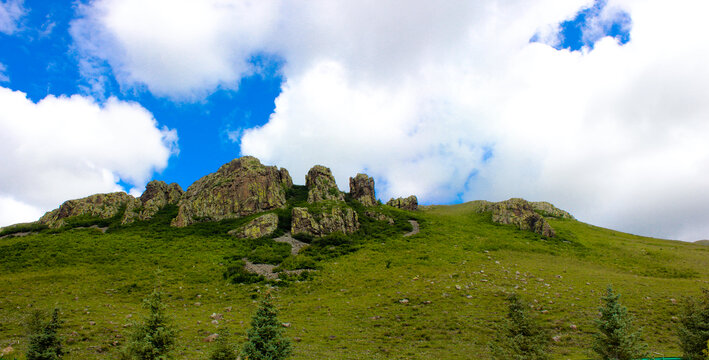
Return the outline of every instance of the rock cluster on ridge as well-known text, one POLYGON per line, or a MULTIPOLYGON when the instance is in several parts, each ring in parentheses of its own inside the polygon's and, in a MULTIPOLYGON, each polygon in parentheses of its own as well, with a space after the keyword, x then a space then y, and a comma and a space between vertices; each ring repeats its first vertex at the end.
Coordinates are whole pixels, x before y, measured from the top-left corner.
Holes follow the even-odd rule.
POLYGON ((292 208, 291 234, 305 234, 315 236, 324 236, 335 232, 352 233, 359 229, 359 222, 357 213, 345 203, 343 194, 338 188, 330 169, 319 164, 310 169, 306 177, 306 185, 308 189, 308 203, 316 205, 311 208, 299 207, 292 208))
POLYGON ((306 176, 306 186, 308 189, 308 203, 314 203, 329 200, 344 201, 344 194, 339 189, 336 184, 336 182, 329 168, 319 165, 314 165, 308 172, 306 176))
POLYGON ((180 227, 189 225, 198 221, 218 221, 224 219, 235 218, 273 209, 285 207, 286 201, 286 189, 292 186, 292 180, 286 170, 271 166, 262 165, 258 159, 250 156, 246 156, 234 160, 220 167, 217 172, 205 176, 193 183, 183 195, 179 203, 179 209, 177 217, 172 221, 172 225, 180 227))
POLYGON ((58 228, 64 226, 67 218, 78 216, 89 216, 104 219, 108 219, 118 215, 122 211, 126 208, 128 203, 139 203, 139 200, 124 192, 113 192, 115 193, 97 194, 79 199, 65 201, 60 207, 47 213, 38 220, 38 223, 46 225, 50 228, 58 228))
POLYGON ((572 215, 565 211, 557 208, 547 202, 530 202, 520 198, 511 198, 511 199, 499 202, 478 201, 472 202, 477 204, 477 212, 492 212, 492 221, 501 224, 511 224, 516 226, 520 229, 534 232, 540 235, 548 237, 555 237, 556 233, 546 220, 544 216, 568 219, 573 219, 572 215))
POLYGON ((387 205, 406 210, 414 211, 418 209, 418 201, 416 195, 412 195, 405 198, 393 198, 388 201, 387 205))
POLYGON ((255 239, 272 235, 277 230, 278 222, 278 215, 271 213, 267 213, 256 218, 244 225, 228 232, 231 235, 241 238, 255 239))
POLYGON ((162 208, 167 205, 173 205, 178 203, 181 197, 184 192, 180 186, 176 183, 168 184, 163 181, 159 181, 153 180, 147 184, 146 189, 137 202, 131 201, 127 203, 127 207, 122 220, 122 224, 127 224, 136 221, 149 220, 162 208))
POLYGON ((359 201, 362 205, 367 206, 373 206, 377 204, 377 200, 375 196, 375 186, 374 179, 365 174, 358 173, 354 178, 350 177, 349 180, 350 190, 350 194, 353 199, 359 201))

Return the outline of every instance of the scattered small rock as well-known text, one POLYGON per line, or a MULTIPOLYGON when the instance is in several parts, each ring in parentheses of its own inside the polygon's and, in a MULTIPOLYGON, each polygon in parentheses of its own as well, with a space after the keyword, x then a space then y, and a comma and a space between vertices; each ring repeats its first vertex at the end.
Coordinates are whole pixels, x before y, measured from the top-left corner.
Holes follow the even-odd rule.
POLYGON ((96 322, 94 321, 89 321, 89 325, 94 326, 92 325, 96 325, 96 322))
POLYGON ((285 328, 290 328, 291 326, 291 324, 289 323, 282 323, 281 325, 285 328))
POLYGON ((409 300, 407 299, 402 299, 398 301, 402 304, 406 304, 409 303, 409 300))
POLYGON ((223 315, 218 313, 212 313, 214 314, 210 315, 210 318, 214 320, 221 320, 223 317, 223 315))
POLYGON ((201 341, 205 342, 210 343, 215 341, 219 336, 217 333, 214 333, 206 337, 201 341))
POLYGON ((577 331, 577 326, 575 324, 571 324, 570 327, 570 329, 575 331, 576 329, 577 331))

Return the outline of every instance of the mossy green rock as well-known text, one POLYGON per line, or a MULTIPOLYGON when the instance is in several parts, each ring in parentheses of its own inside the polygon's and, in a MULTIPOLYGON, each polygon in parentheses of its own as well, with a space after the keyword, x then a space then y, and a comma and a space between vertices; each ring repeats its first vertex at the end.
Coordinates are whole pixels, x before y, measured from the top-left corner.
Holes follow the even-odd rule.
POLYGON ((160 209, 167 205, 177 204, 184 192, 180 186, 176 183, 168 184, 163 181, 154 181, 148 183, 145 191, 139 199, 139 202, 129 202, 122 220, 122 224, 127 224, 136 221, 142 221, 151 219, 160 209))
POLYGON ((375 186, 374 179, 365 174, 358 173, 354 178, 350 177, 349 179, 350 189, 350 194, 354 200, 359 201, 362 205, 367 206, 373 206, 377 204, 377 200, 375 196, 375 186))
POLYGON ((292 185, 292 180, 287 172, 274 166, 263 166, 257 158, 246 156, 234 160, 224 165, 215 173, 210 174, 198 180, 190 186, 179 201, 179 209, 177 217, 171 222, 173 226, 183 227, 199 221, 216 221, 245 216, 272 209, 285 207, 286 201, 286 189, 292 185))
POLYGON ((405 210, 413 211, 418 210, 418 201, 416 195, 412 195, 405 198, 393 198, 388 201, 387 205, 391 206, 405 210))
POLYGON ((58 208, 47 213, 40 218, 38 222, 51 228, 59 228, 65 225, 66 219, 78 216, 87 216, 105 219, 112 218, 129 206, 139 206, 140 201, 132 196, 124 192, 114 192, 116 193, 98 194, 92 195, 84 198, 66 201, 58 208))
POLYGON ((520 229, 534 232, 542 236, 551 237, 555 237, 555 231, 544 218, 543 216, 536 212, 531 203, 523 199, 517 198, 512 198, 508 200, 490 204, 488 208, 492 213, 492 221, 501 224, 510 224, 515 225, 520 229))
POLYGON ((530 202, 530 204, 535 211, 546 217, 551 217, 565 219, 575 219, 572 215, 566 211, 557 208, 549 202, 530 202))
POLYGON ((293 208, 292 213, 291 234, 306 234, 316 236, 324 236, 332 233, 339 232, 346 234, 353 233, 359 229, 359 223, 357 214, 352 208, 347 207, 334 206, 328 210, 324 210, 319 213, 312 213, 306 208, 297 207, 293 208))
POLYGON ((329 168, 319 165, 314 165, 308 172, 306 176, 306 186, 308 189, 308 202, 311 203, 320 202, 329 200, 344 201, 344 195, 338 188, 335 180, 329 168))
POLYGON ((255 239, 272 235, 277 230, 278 222, 278 215, 270 213, 258 217, 241 227, 227 232, 231 235, 241 238, 246 238, 255 239))

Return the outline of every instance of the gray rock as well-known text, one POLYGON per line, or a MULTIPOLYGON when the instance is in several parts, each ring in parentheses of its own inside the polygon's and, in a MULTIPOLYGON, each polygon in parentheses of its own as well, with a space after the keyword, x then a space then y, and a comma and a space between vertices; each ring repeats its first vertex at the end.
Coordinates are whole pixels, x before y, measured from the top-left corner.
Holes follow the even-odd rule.
POLYGON ((365 174, 358 173, 354 178, 350 177, 349 179, 350 189, 350 194, 354 200, 357 200, 365 206, 373 206, 377 204, 377 200, 375 196, 375 184, 374 179, 365 174))

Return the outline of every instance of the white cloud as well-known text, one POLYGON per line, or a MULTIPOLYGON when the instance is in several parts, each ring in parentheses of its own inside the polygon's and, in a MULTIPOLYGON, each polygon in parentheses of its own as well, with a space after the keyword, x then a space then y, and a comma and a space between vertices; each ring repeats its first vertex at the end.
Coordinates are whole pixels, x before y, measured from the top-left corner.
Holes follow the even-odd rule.
POLYGON ((0 2, 0 33, 11 34, 18 30, 18 23, 19 21, 25 13, 25 9, 23 7, 23 0, 4 0, 0 2))
POLYGON ((590 0, 563 1, 539 0, 458 2, 388 1, 229 2, 225 1, 177 2, 174 15, 164 10, 164 3, 102 0, 87 9, 85 18, 75 24, 77 33, 101 34, 95 38, 77 36, 77 42, 85 53, 109 64, 125 87, 145 87, 161 95, 183 97, 212 91, 218 86, 234 87, 239 78, 251 70, 246 59, 257 52, 277 53, 287 61, 282 71, 286 80, 268 124, 242 132, 241 151, 290 169, 297 183, 313 163, 331 166, 341 187, 347 187, 346 178, 363 169, 376 177, 380 198, 417 193, 424 202, 485 199, 497 200, 514 196, 551 201, 591 223, 637 233, 686 239, 709 238, 709 229, 701 215, 709 212, 709 183, 699 180, 709 178, 709 128, 705 119, 709 118, 709 44, 703 38, 709 27, 703 19, 709 4, 702 1, 610 0, 605 10, 586 29, 586 39, 598 40, 593 51, 571 52, 528 41, 536 33, 549 45, 559 41, 557 24, 594 2, 590 0), (624 46, 598 33, 623 11, 631 15, 631 41, 624 46), (482 159, 487 148, 494 154, 488 161, 482 159))
POLYGON ((138 104, 121 101, 111 98, 104 105, 100 105, 90 98, 80 96, 64 97, 49 96, 37 103, 27 99, 24 93, 0 87, 0 151, 3 155, 0 176, 0 226, 15 222, 36 220, 37 214, 54 208, 66 200, 97 193, 123 190, 117 181, 121 180, 141 189, 154 173, 165 168, 169 157, 175 151, 177 136, 176 131, 164 128, 159 130, 151 114, 138 104))

